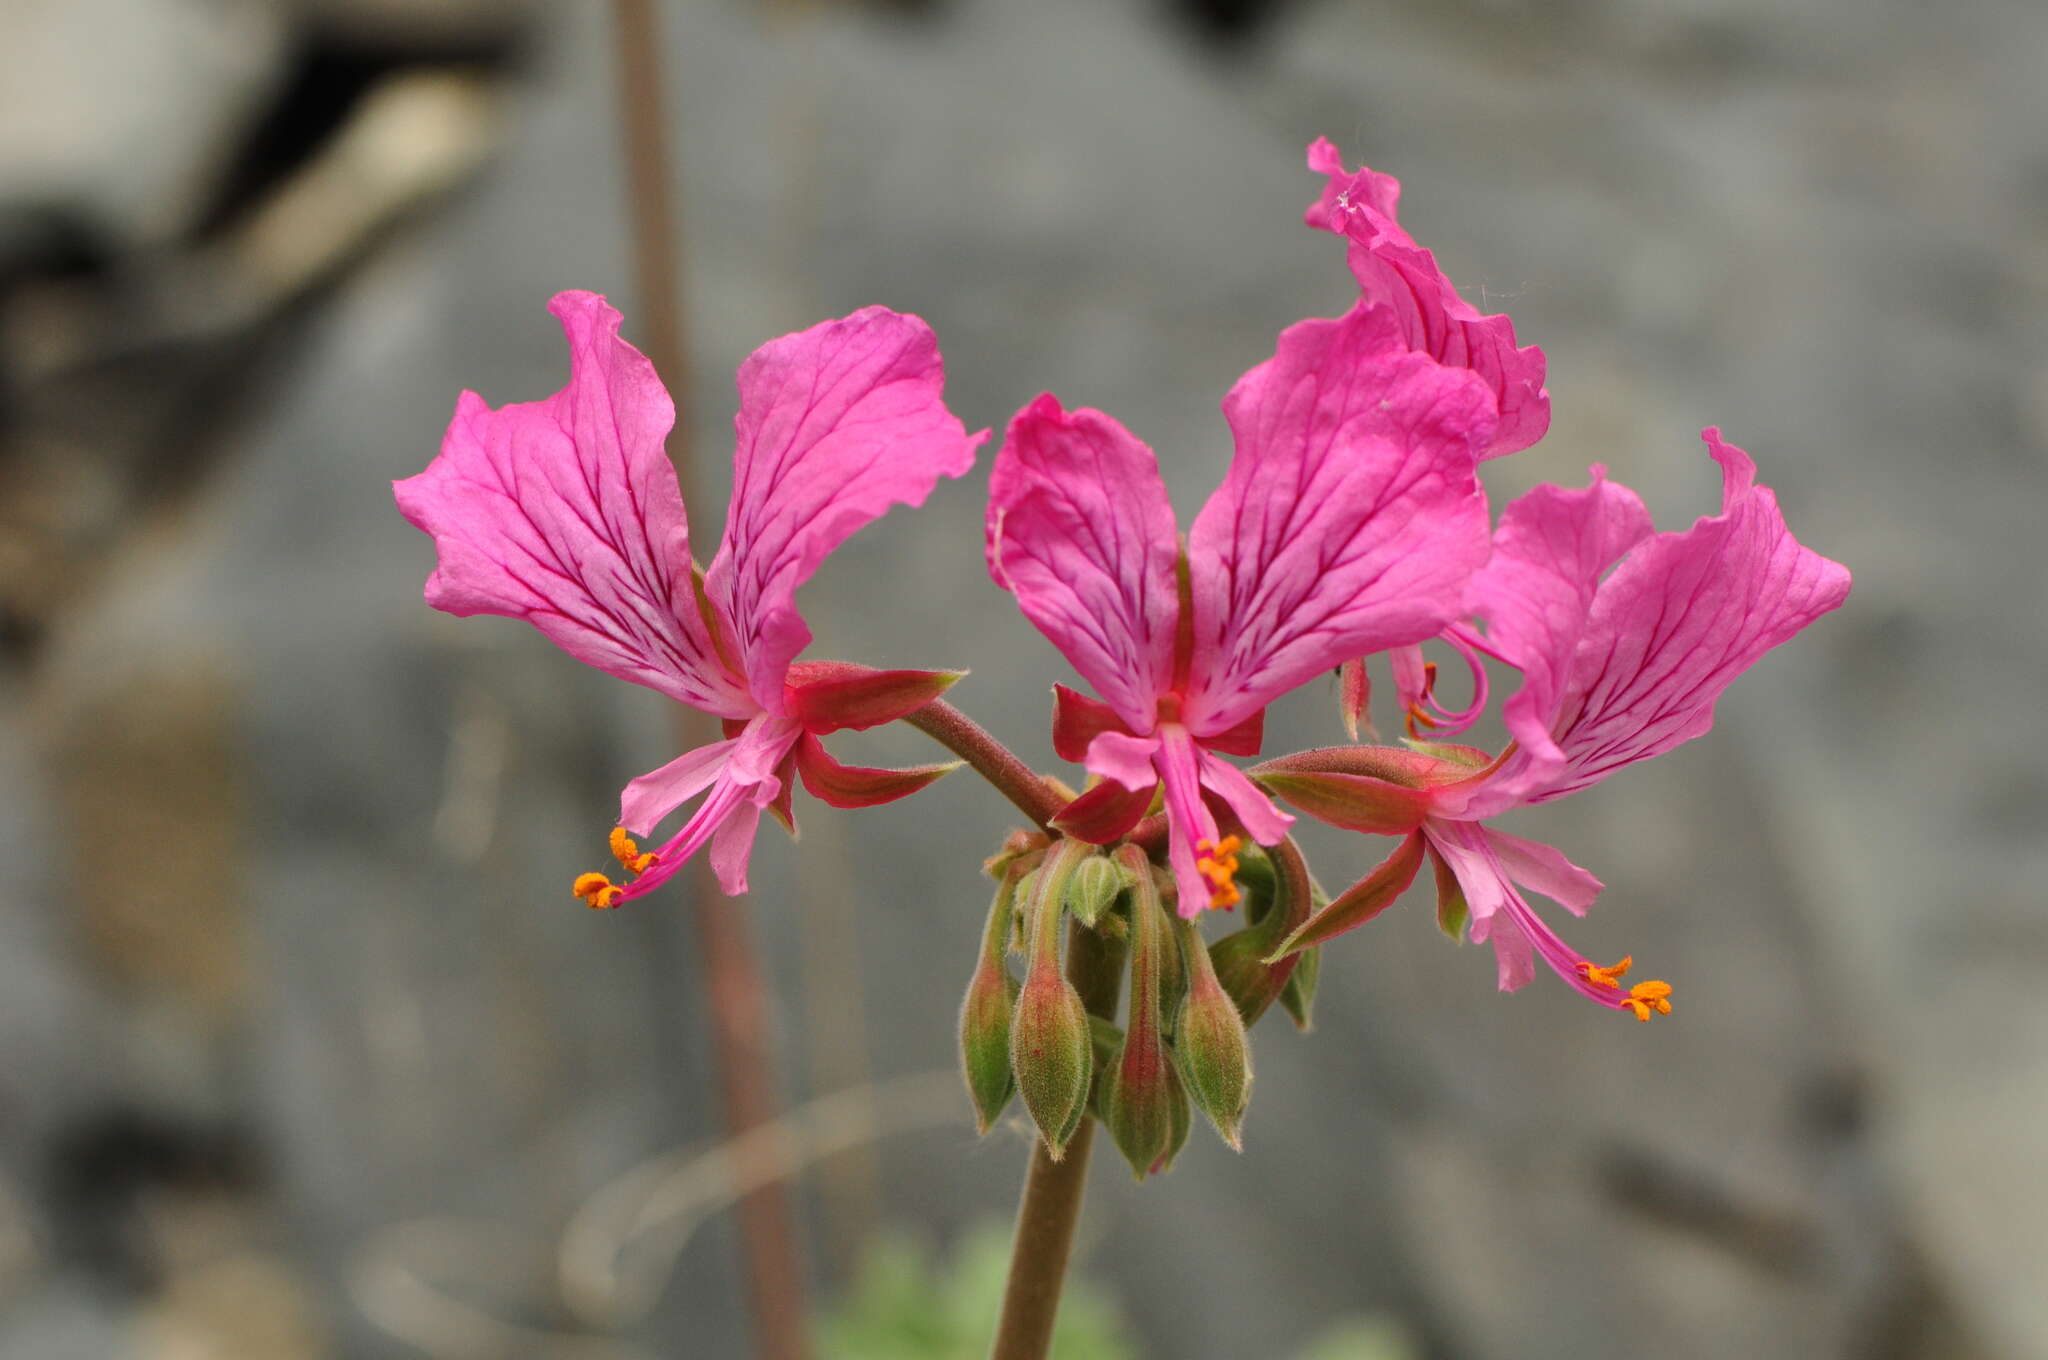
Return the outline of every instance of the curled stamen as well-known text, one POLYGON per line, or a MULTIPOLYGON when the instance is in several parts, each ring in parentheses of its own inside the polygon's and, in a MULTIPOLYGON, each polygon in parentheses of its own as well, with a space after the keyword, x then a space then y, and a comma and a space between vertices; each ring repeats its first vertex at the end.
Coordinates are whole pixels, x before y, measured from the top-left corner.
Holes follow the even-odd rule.
POLYGON ((1646 1022, 1650 1020, 1652 1013, 1670 1015, 1674 1007, 1669 999, 1674 989, 1669 984, 1658 979, 1633 985, 1629 998, 1623 1004, 1639 1021, 1646 1022))
POLYGON ((627 872, 637 875, 660 861, 660 855, 655 852, 640 853, 638 845, 630 836, 623 826, 615 826, 610 834, 608 843, 610 851, 627 872))
POLYGON ((1625 956, 1614 965, 1604 966, 1593 965, 1590 961, 1582 960, 1577 963, 1576 968, 1582 978, 1595 985, 1620 990, 1619 979, 1627 973, 1632 965, 1632 956, 1625 956))
POLYGON ((591 872, 577 876, 572 886, 572 894, 593 909, 608 909, 617 905, 624 890, 610 881, 608 877, 600 873, 591 872))

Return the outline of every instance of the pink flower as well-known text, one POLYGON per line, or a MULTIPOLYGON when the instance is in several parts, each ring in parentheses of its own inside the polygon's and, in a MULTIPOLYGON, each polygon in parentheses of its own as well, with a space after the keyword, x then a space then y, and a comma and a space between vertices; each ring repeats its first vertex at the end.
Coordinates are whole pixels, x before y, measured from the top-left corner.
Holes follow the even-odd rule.
POLYGON ((1015 416, 994 468, 986 530, 990 573, 1101 696, 1101 703, 1056 686, 1055 749, 1103 777, 1057 819, 1069 833, 1101 844, 1128 832, 1163 786, 1181 914, 1235 903, 1233 837, 1222 834, 1218 812, 1262 844, 1279 842, 1291 820, 1218 753, 1256 754, 1267 703, 1348 657, 1426 638, 1458 614, 1467 579, 1486 555, 1486 506, 1474 476, 1477 454, 1493 438, 1493 397, 1475 377, 1408 350, 1391 308, 1362 302, 1341 319, 1307 319, 1281 333, 1275 355, 1243 376, 1222 402, 1237 448, 1228 476, 1197 516, 1183 551, 1154 453, 1111 417, 1042 396, 1015 416))
POLYGON ((564 291, 549 303, 571 345, 571 381, 551 398, 491 410, 475 392, 462 393, 439 455, 421 475, 394 484, 400 511, 435 540, 439 563, 425 585, 428 604, 460 617, 489 612, 527 620, 573 657, 722 719, 726 739, 691 751, 626 786, 611 849, 635 880, 620 886, 595 873, 577 879, 575 894, 605 908, 653 890, 706 843, 725 891, 743 894, 754 835, 764 807, 788 823, 792 775, 834 806, 864 806, 914 792, 950 766, 891 772, 840 767, 816 739, 822 732, 883 723, 919 707, 958 677, 952 673, 880 671, 828 663, 792 664, 811 636, 795 605, 795 591, 840 542, 896 504, 921 504, 940 477, 965 473, 984 434, 970 437, 942 403, 942 359, 924 322, 874 306, 763 345, 739 368, 734 487, 724 536, 707 573, 694 564, 677 479, 663 448, 675 411, 650 362, 618 335, 621 318, 598 294, 564 291), (633 842, 697 794, 704 801, 668 843, 646 854, 633 842))
POLYGON ((1388 863, 1305 928, 1292 947, 1317 942, 1371 918, 1412 881, 1425 849, 1437 867, 1440 912, 1453 932, 1468 910, 1472 938, 1493 942, 1503 991, 1528 982, 1536 955, 1586 997, 1645 1019, 1670 1009, 1668 984, 1644 982, 1625 992, 1619 982, 1631 960, 1601 968, 1578 954, 1538 917, 1521 890, 1546 896, 1576 915, 1586 912, 1603 885, 1553 848, 1488 827, 1484 820, 1514 807, 1543 803, 1583 790, 1625 766, 1663 753, 1710 730, 1721 691, 1761 656, 1846 600, 1849 571, 1796 542, 1771 491, 1754 484, 1754 462, 1710 428, 1702 435, 1724 474, 1722 510, 1684 531, 1656 534, 1642 501, 1596 468, 1582 490, 1540 485, 1505 509, 1488 565, 1472 579, 1470 605, 1487 623, 1485 649, 1521 670, 1524 682, 1502 711, 1513 742, 1497 760, 1469 747, 1416 744, 1412 750, 1345 748, 1277 760, 1255 772, 1262 784, 1312 814, 1348 827, 1407 836, 1388 863))

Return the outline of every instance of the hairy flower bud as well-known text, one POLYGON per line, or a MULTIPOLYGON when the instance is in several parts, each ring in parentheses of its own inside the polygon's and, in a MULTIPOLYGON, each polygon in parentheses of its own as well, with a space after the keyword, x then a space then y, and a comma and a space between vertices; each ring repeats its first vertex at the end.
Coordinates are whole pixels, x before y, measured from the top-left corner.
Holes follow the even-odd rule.
POLYGON ((1313 1004, 1319 980, 1321 956, 1319 946, 1302 951, 1298 958, 1294 969, 1281 993, 1280 1002, 1301 1032, 1308 1032, 1313 1028, 1312 1017, 1313 1004))
POLYGON ((1139 1180, 1164 1168, 1175 1149, 1175 1106, 1180 1106, 1183 1130, 1187 1121, 1186 1102, 1162 1034, 1159 1005, 1164 935, 1169 930, 1149 863, 1138 848, 1126 845, 1117 853, 1133 885, 1131 911, 1131 978, 1128 1025, 1119 1053, 1105 1075, 1102 1102, 1104 1122, 1139 1180))
POLYGON ((1189 989, 1175 1028, 1175 1044, 1189 1096, 1207 1113, 1225 1142, 1234 1149, 1241 1149, 1240 1126, 1249 1098, 1252 1075, 1246 1030, 1236 1004, 1221 986, 1192 922, 1180 921, 1182 951, 1189 961, 1189 989))
POLYGON ((1084 925, 1094 929, 1104 913, 1130 885, 1131 874, 1115 862, 1101 855, 1094 855, 1081 862, 1068 884, 1065 896, 1065 907, 1084 925))
POLYGON ((1078 992, 1063 974, 1058 944, 1066 888, 1076 868, 1092 849, 1083 843, 1063 840, 1055 844, 1034 874, 1028 908, 1029 959, 1026 977, 1017 997, 1010 1030, 1010 1056, 1017 1087, 1054 1160, 1061 1158, 1065 1144, 1084 1115, 1093 1068, 1090 1018, 1078 992))
POLYGON ((1013 1008, 1018 988, 1005 963, 1019 872, 1004 872, 986 922, 980 955, 961 1010, 960 1032, 963 1073, 976 1111, 978 1130, 985 1135, 1016 1089, 1009 1055, 1013 1008))

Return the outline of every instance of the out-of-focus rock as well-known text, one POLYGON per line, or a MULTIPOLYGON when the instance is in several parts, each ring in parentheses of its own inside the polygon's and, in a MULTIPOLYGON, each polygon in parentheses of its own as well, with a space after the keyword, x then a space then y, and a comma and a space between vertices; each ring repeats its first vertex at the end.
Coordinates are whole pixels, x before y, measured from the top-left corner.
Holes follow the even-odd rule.
POLYGON ((249 116, 275 87, 283 70, 290 7, 281 0, 20 0, 8 7, 5 42, 0 42, 0 266, 11 250, 28 246, 38 218, 56 214, 102 234, 115 251, 162 244, 188 225, 213 187, 249 116))

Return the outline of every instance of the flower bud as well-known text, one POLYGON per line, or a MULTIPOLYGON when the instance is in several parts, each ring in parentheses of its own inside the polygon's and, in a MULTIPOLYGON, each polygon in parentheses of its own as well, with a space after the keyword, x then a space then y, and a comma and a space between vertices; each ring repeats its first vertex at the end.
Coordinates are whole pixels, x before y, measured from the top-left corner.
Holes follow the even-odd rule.
POLYGON ((1095 929, 1098 921, 1130 884, 1130 875, 1116 863, 1102 855, 1094 855, 1081 862, 1069 881, 1065 895, 1065 907, 1085 926, 1095 929))
POLYGON ((1055 968, 1032 970, 1018 995, 1010 1029, 1010 1058, 1018 1090, 1046 1142, 1048 1154, 1058 1160, 1085 1107, 1092 1070, 1092 1054, 1088 1016, 1078 993, 1055 968))
POLYGON ((1280 995, 1280 1003, 1286 1009, 1299 1031, 1307 1032, 1312 1029, 1312 1010, 1320 973, 1320 947, 1310 947, 1297 957, 1296 965, 1280 995))
POLYGON ((1189 1096, 1204 1110, 1228 1146, 1241 1149, 1240 1124, 1248 1104, 1252 1075, 1245 1027, 1236 1005, 1220 984, 1191 922, 1181 921, 1182 952, 1190 961, 1189 989, 1175 1028, 1175 1044, 1189 1096))
POLYGON ((976 1112, 979 1132, 986 1134, 1016 1089, 1009 1055, 1013 1008, 1018 988, 1005 963, 1019 872, 1005 872, 1002 877, 985 926, 981 952, 962 1007, 960 1033, 963 1072, 976 1112))
POLYGON ((1163 1166, 1173 1151, 1174 1105, 1186 1106, 1162 1033, 1159 1007, 1163 938, 1168 929, 1151 868, 1142 851, 1128 845, 1119 851, 1133 885, 1131 912, 1131 977, 1128 1025, 1120 1051, 1105 1075, 1102 1103, 1104 1123, 1140 1181, 1163 1166))
POLYGON ((1035 873, 1028 909, 1029 960, 1026 978, 1016 1000, 1010 1031, 1010 1056, 1016 1084, 1054 1160, 1061 1158, 1065 1144, 1084 1116, 1093 1067, 1090 1017, 1078 992, 1063 975, 1058 944, 1066 887, 1076 868, 1091 852, 1086 844, 1062 839, 1053 846, 1035 873))

